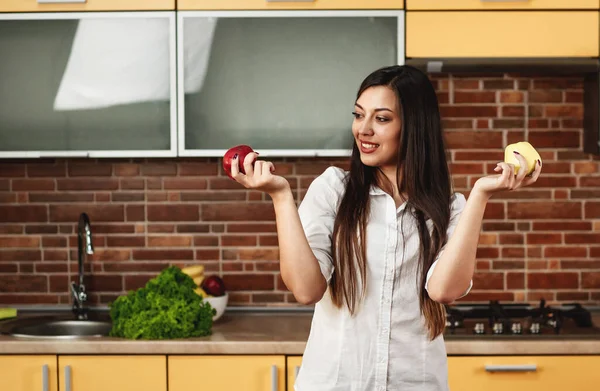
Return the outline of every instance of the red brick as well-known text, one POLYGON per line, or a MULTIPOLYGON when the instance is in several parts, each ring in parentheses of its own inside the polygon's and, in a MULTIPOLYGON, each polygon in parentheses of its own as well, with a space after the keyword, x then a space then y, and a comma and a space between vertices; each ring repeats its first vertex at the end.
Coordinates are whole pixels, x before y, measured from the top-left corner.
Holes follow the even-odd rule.
POLYGON ((496 162, 503 161, 504 157, 504 152, 492 151, 487 151, 483 152, 477 151, 455 151, 454 161, 478 161, 476 162, 485 161, 496 162))
POLYGON ((26 261, 38 261, 42 259, 42 255, 39 249, 34 250, 28 249, 16 249, 12 248, 8 249, 4 248, 0 248, 0 261, 15 261, 19 262, 26 261))
POLYGON ((484 219, 504 219, 505 216, 504 205, 503 203, 495 202, 489 202, 486 207, 484 214, 484 219))
POLYGON ((135 274, 137 275, 124 275, 124 289, 128 291, 131 290, 136 290, 145 286, 150 279, 154 278, 157 274, 139 274, 141 275, 135 274))
POLYGON ((108 236, 107 239, 107 245, 110 247, 143 247, 146 245, 145 241, 145 237, 135 236, 108 236))
POLYGON ((44 222, 48 221, 48 210, 46 205, 12 205, 8 206, 0 205, 0 223, 16 222, 20 223, 33 222, 44 222))
POLYGON ((442 125, 443 129, 473 129, 474 125, 473 120, 469 119, 454 119, 442 118, 442 125))
POLYGON ((491 290, 500 290, 504 289, 504 273, 488 273, 490 272, 483 273, 475 272, 473 278, 473 289, 482 290, 480 289, 491 290))
POLYGON ((104 222, 120 222, 124 221, 124 208, 122 205, 94 204, 78 204, 77 206, 71 205, 50 205, 50 221, 55 222, 71 222, 75 224, 78 222, 80 213, 84 212, 87 213, 91 221, 92 227, 95 221, 104 222))
POLYGON ((235 291, 266 291, 274 289, 274 276, 271 274, 226 274, 222 276, 225 285, 228 290, 235 291))
POLYGON ((583 247, 563 246, 561 247, 546 247, 544 250, 544 257, 555 258, 582 258, 587 256, 587 248, 583 247))
POLYGON ((570 244, 595 244, 600 243, 600 233, 578 233, 576 234, 565 234, 565 243, 570 244))
POLYGON ((84 178, 80 179, 57 179, 57 190, 74 191, 106 190, 117 190, 119 185, 118 179, 114 178, 104 178, 100 179, 94 178, 84 178))
POLYGON ((527 243, 530 245, 535 244, 533 245, 552 244, 558 244, 562 243, 562 234, 556 233, 528 233, 527 236, 527 243))
POLYGON ((581 177, 580 179, 580 183, 581 187, 600 187, 600 177, 581 177))
POLYGON ((184 176, 209 176, 218 175, 219 169, 218 171, 219 166, 217 164, 208 162, 202 162, 198 163, 179 163, 179 175, 184 176))
POLYGON ((177 225, 177 232, 180 233, 205 233, 209 232, 210 226, 207 224, 201 223, 197 223, 199 224, 183 224, 177 225))
POLYGON ((206 179, 192 178, 165 178, 163 182, 164 189, 186 190, 190 190, 207 189, 207 183, 206 179))
POLYGON ((510 233, 512 234, 500 234, 499 237, 499 243, 502 244, 523 244, 524 242, 524 235, 522 234, 514 234, 510 233))
POLYGON ((95 176, 111 176, 113 170, 111 164, 93 163, 74 163, 68 165, 68 175, 73 177, 82 176, 86 177, 95 176))
POLYGON ((270 261, 279 259, 279 253, 278 249, 260 248, 255 249, 241 249, 237 250, 238 255, 240 260, 252 260, 261 261, 268 260, 270 261))
POLYGON ((94 195, 91 193, 64 193, 33 193, 29 194, 30 202, 53 203, 62 203, 85 202, 94 202, 94 195))
POLYGON ((258 203, 236 204, 233 206, 229 203, 215 203, 202 206, 202 221, 267 221, 274 220, 275 216, 273 206, 271 203, 258 203))
MULTIPOLYGON (((104 262, 103 267, 104 271, 113 273, 134 272, 139 272, 141 269, 145 272, 152 272, 158 274, 169 265, 165 263, 160 263, 126 262, 112 263, 108 262, 104 262)), ((126 283, 125 289, 128 289, 126 283)), ((124 276, 126 280, 128 276, 124 276)))
POLYGON ((479 247, 477 248, 476 257, 479 258, 498 258, 499 256, 499 252, 498 248, 490 247, 479 247))
POLYGON ((169 250, 147 249, 135 249, 132 254, 134 260, 155 260, 159 261, 168 262, 172 260, 194 260, 194 253, 192 249, 186 250, 182 249, 178 250, 169 250))
POLYGON ((524 120, 522 119, 497 119, 493 121, 493 128, 496 129, 519 129, 524 128, 524 120))
POLYGON ((217 249, 196 249, 195 252, 195 259, 198 260, 218 260, 220 255, 220 251, 217 249))
POLYGON ((493 263, 493 269, 496 270, 507 270, 524 269, 525 267, 525 262, 522 260, 494 260, 493 263))
POLYGON ((547 272, 543 273, 527 273, 527 285, 529 289, 569 289, 578 288, 578 280, 579 278, 577 273, 565 272, 547 272))
POLYGON ((578 118, 583 117, 583 105, 549 105, 545 106, 545 110, 546 116, 550 118, 555 117, 574 117, 578 118))
POLYGON ((8 274, 0 274, 0 293, 31 292, 48 292, 48 280, 46 275, 30 275, 8 274))
POLYGON ((517 91, 501 91, 500 94, 500 102, 505 103, 519 103, 524 102, 524 96, 523 92, 517 91))
POLYGON ((490 131, 447 131, 445 135, 449 149, 473 149, 496 148, 500 145, 502 145, 502 132, 490 131))
POLYGON ((263 233, 276 232, 276 223, 247 223, 245 224, 227 224, 227 232, 246 233, 263 233))
POLYGON ((483 232, 484 231, 514 231, 515 227, 515 224, 511 222, 488 222, 484 221, 482 225, 483 232))
POLYGON ((460 104, 461 103, 496 103, 496 95, 494 91, 474 91, 466 92, 454 91, 454 103, 460 104))
POLYGON ((166 205, 148 205, 148 209, 147 213, 148 217, 148 221, 198 221, 200 217, 198 205, 166 205))
POLYGON ((219 245, 219 240, 218 236, 210 235, 199 235, 194 237, 194 246, 203 247, 218 247, 219 245))
POLYGON ((63 262, 68 260, 68 255, 69 255, 67 250, 44 250, 43 255, 44 261, 63 261, 63 262))
POLYGON ((483 83, 483 89, 491 89, 495 90, 500 89, 514 89, 515 87, 515 81, 513 80, 504 80, 498 79, 500 80, 484 80, 483 83))
POLYGON ((12 179, 12 191, 50 191, 55 189, 55 179, 12 179))
POLYGON ((565 292, 557 292, 556 295, 557 300, 562 301, 587 301, 589 298, 589 293, 587 292, 572 291, 569 291, 565 292))
POLYGON ((507 208, 508 214, 508 218, 513 219, 576 219, 581 218, 581 202, 517 202, 519 203, 509 202, 507 208))
POLYGON ((600 202, 592 202, 588 201, 585 205, 585 217, 586 219, 593 218, 600 218, 600 202))
POLYGON ((559 90, 533 90, 528 92, 528 101, 532 103, 559 103, 563 102, 563 91, 559 90))
POLYGON ((121 177, 127 177, 138 176, 140 173, 140 168, 138 164, 130 163, 119 163, 114 166, 115 175, 121 177))
POLYGON ((579 103, 583 104, 583 92, 581 91, 565 91, 565 102, 568 103, 579 103))
POLYGON ((66 175, 66 165, 61 163, 59 164, 46 164, 43 163, 39 164, 27 164, 27 177, 65 177, 66 175))
POLYGON ((145 206, 143 205, 128 205, 124 208, 126 208, 126 221, 144 221, 146 220, 145 213, 145 206))
POLYGON ((94 250, 94 254, 89 256, 91 258, 98 261, 126 261, 131 259, 131 250, 127 249, 111 249, 97 248, 94 250))
POLYGON ((525 249, 521 247, 510 247, 504 246, 506 247, 502 247, 502 257, 505 258, 524 258, 525 256, 525 249))
POLYGON ((187 235, 185 236, 180 236, 171 235, 167 236, 148 236, 148 247, 188 247, 192 245, 192 237, 187 235))
POLYGON ((466 117, 470 118, 487 117, 498 117, 498 108, 495 106, 466 105, 464 106, 441 106, 440 109, 441 116, 445 118, 462 118, 466 117))
POLYGON ((120 186, 121 190, 143 190, 145 187, 145 183, 144 179, 136 178, 126 178, 128 179, 121 178, 120 180, 119 178, 120 186))
POLYGON ((120 275, 113 275, 93 274, 89 276, 87 284, 87 289, 91 292, 119 292, 123 290, 123 277, 120 275))
POLYGON ((471 174, 484 175, 484 167, 482 163, 452 163, 449 168, 453 175, 462 175, 471 174))
POLYGON ((598 162, 590 161, 588 162, 576 162, 573 164, 575 173, 582 174, 588 174, 597 173, 599 170, 598 162))
POLYGON ((525 275, 524 273, 512 272, 508 272, 506 277, 507 283, 506 289, 524 289, 525 287, 525 275))
POLYGON ((476 90, 480 88, 480 80, 476 79, 471 80, 467 79, 454 79, 452 81, 454 89, 455 90, 476 90))
POLYGON ((560 263, 562 269, 577 269, 575 270, 584 269, 600 269, 600 260, 594 261, 596 260, 562 260, 560 263))
POLYGON ((577 221, 573 222, 567 221, 557 221, 555 222, 549 221, 545 222, 534 222, 533 229, 535 231, 588 231, 592 229, 592 224, 588 221, 577 221))
POLYGON ((185 202, 192 201, 196 202, 209 201, 245 201, 247 193, 246 191, 203 191, 201 192, 185 192, 181 194, 181 200, 185 202))
POLYGON ((142 175, 147 176, 173 176, 177 174, 177 165, 174 163, 149 163, 141 166, 141 171, 142 175))
POLYGON ((110 200, 114 202, 143 202, 145 199, 145 194, 140 192, 116 192, 111 194, 110 200))
POLYGON ((529 142, 537 148, 578 148, 580 145, 580 132, 576 131, 550 131, 546 130, 542 131, 537 131, 531 130, 529 133, 529 142))
POLYGON ((548 119, 540 118, 529 118, 528 121, 528 128, 531 129, 547 129, 550 127, 548 119))
POLYGON ((492 300, 505 301, 512 301, 514 298, 514 292, 497 291, 499 292, 487 291, 479 292, 475 291, 471 291, 469 294, 457 300, 459 302, 481 302, 488 303, 492 300))
POLYGON ((0 273, 16 273, 18 272, 18 268, 17 264, 13 263, 0 263, 0 273))
POLYGON ((40 246, 40 236, 0 236, 0 248, 17 248, 36 247, 40 246))
POLYGON ((584 272, 581 274, 582 284, 582 288, 596 289, 600 289, 600 272, 596 271, 594 272, 584 272))
POLYGON ((221 236, 221 246, 257 246, 257 236, 237 235, 233 235, 231 236, 221 236))
MULTIPOLYGON (((501 106, 501 117, 525 117, 525 106, 501 106)), ((525 123, 525 119, 522 119, 518 122, 514 122, 520 124, 520 126, 501 126, 497 121, 499 120, 494 120, 494 127, 497 128, 505 127, 506 128, 523 128, 525 123)))

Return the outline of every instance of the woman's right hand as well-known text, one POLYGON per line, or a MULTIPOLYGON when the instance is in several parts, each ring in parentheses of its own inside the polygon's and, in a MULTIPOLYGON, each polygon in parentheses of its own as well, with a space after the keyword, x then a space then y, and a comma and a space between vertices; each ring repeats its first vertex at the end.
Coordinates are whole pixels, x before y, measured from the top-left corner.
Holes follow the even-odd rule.
POLYGON ((231 176, 239 183, 248 189, 263 191, 272 197, 276 194, 290 189, 289 182, 284 178, 280 176, 271 174, 275 169, 273 162, 257 160, 258 154, 253 152, 246 155, 242 163, 244 168, 245 174, 239 171, 239 155, 232 159, 231 170, 231 176))

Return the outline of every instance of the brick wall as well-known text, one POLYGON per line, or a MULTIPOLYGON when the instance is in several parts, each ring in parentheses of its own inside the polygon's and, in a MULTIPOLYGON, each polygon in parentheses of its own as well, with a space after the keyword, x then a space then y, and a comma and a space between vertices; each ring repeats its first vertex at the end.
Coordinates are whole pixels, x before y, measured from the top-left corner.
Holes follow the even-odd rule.
MULTIPOLYGON (((222 274, 232 295, 232 305, 294 305, 279 276, 277 243, 272 205, 261 193, 245 191, 222 174, 217 159, 125 160, 39 160, 0 162, 0 304, 68 303, 68 274, 77 272, 75 227, 79 213, 85 211, 91 218, 96 253, 87 262, 88 286, 93 303, 106 303, 126 290, 138 288, 168 264, 204 263, 209 273, 222 274)), ((473 290, 465 301, 503 300, 510 301, 575 301, 600 304, 600 161, 582 152, 582 78, 549 78, 506 75, 469 75, 436 78, 450 150, 455 188, 467 194, 476 178, 492 171, 496 161, 503 159, 503 146, 526 138, 540 151, 544 161, 544 173, 536 185, 521 192, 496 196, 486 210, 473 290)), ((289 179, 299 201, 311 181, 330 164, 344 165, 344 161, 323 159, 277 159, 277 169, 289 179)))

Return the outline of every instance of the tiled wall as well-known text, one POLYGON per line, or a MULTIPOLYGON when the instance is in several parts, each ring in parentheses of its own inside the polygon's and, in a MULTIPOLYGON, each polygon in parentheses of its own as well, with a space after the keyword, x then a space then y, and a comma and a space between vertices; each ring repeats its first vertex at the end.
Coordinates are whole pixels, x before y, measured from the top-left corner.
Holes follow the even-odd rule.
MULTIPOLYGON (((87 212, 91 218, 96 253, 86 263, 91 301, 104 304, 127 290, 137 288, 168 264, 203 263, 209 272, 222 275, 232 295, 232 305, 295 305, 292 295, 285 289, 278 272, 278 254, 272 203, 260 193, 246 191, 222 174, 217 159, 164 159, 124 160, 37 160, 0 162, 0 304, 69 303, 68 289, 69 271, 73 279, 77 268, 75 228, 79 212, 87 212)), ((504 300, 509 301, 575 301, 600 304, 600 161, 582 152, 582 78, 556 78, 504 75, 436 76, 436 80, 450 151, 454 181, 457 190, 467 193, 477 177, 492 172, 506 144, 527 139, 540 151, 544 161, 544 173, 536 185, 520 192, 495 196, 487 208, 480 243, 473 291, 464 301, 504 300)), ((312 180, 331 164, 345 165, 344 160, 310 159, 275 160, 277 170, 289 179, 299 201, 312 180)))

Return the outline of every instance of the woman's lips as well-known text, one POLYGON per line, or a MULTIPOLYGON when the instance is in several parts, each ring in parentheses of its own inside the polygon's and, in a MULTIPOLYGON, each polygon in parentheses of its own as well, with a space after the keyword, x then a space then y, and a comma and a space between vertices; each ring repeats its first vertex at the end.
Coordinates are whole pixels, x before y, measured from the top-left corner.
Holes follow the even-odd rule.
POLYGON ((379 145, 380 144, 376 144, 363 141, 359 141, 359 144, 361 152, 367 154, 372 153, 378 149, 379 145))

